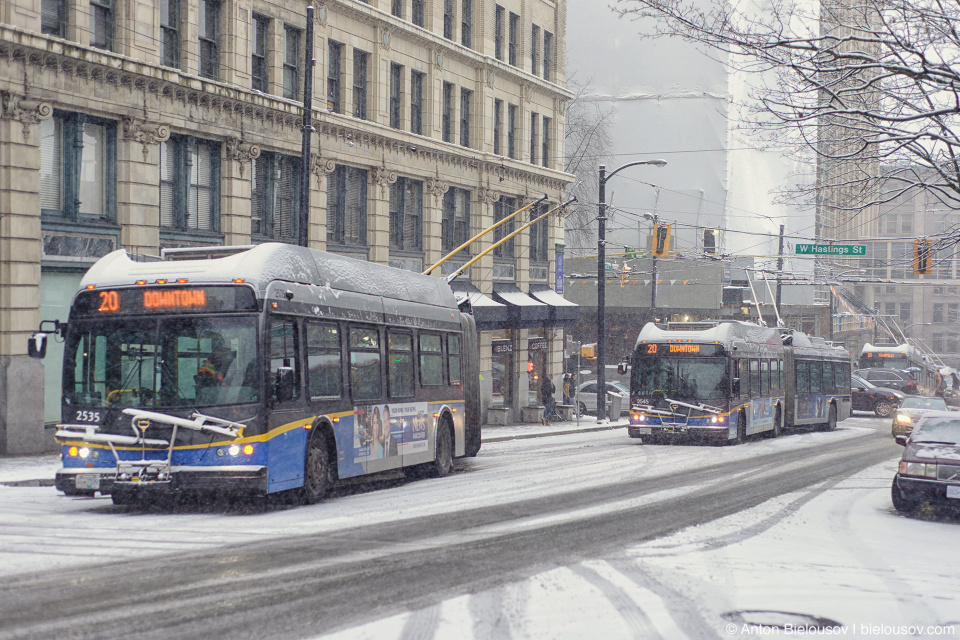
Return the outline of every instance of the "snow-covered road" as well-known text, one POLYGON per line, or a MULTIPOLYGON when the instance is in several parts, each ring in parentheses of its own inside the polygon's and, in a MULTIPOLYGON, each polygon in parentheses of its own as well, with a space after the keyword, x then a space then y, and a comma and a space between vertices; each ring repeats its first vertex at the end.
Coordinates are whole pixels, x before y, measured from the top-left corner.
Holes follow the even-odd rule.
MULTIPOLYGON (((334 638, 737 638, 758 635, 790 635, 791 625, 819 624, 817 633, 803 627, 810 636, 887 637, 954 637, 960 633, 958 520, 897 516, 889 502, 889 487, 895 468, 895 450, 889 460, 846 479, 817 483, 723 518, 636 545, 626 538, 617 550, 488 586, 397 613, 367 616, 371 621, 336 632, 334 638)), ((726 448, 642 446, 619 430, 485 444, 480 455, 451 478, 415 481, 385 480, 370 487, 347 487, 334 499, 313 507, 248 510, 222 507, 187 508, 177 512, 129 511, 100 498, 65 498, 49 487, 0 487, 0 575, 87 566, 112 560, 199 551, 294 536, 338 532, 371 525, 395 525, 433 517, 603 489, 613 484, 655 485, 658 478, 682 471, 699 472, 717 464, 748 462, 766 454, 782 454, 784 475, 804 459, 804 451, 826 444, 853 445, 886 426, 874 418, 858 417, 845 422, 835 433, 807 433, 726 448)), ((507 525, 512 533, 597 516, 698 491, 697 484, 653 491, 514 519, 507 525)), ((502 534, 495 524, 471 528, 472 540, 493 539, 502 534)), ((0 469, 0 482, 18 472, 0 469)))

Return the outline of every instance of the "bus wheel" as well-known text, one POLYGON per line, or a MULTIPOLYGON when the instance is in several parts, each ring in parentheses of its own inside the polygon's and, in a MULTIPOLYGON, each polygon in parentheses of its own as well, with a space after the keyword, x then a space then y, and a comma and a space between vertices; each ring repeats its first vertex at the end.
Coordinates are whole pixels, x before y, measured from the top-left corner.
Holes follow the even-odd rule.
POLYGON ((316 503, 324 498, 331 485, 331 469, 327 441, 321 429, 318 427, 313 430, 306 452, 304 485, 301 492, 302 503, 310 504, 316 503))
POLYGON ((737 444, 742 444, 745 442, 747 434, 746 433, 746 414, 742 412, 738 414, 737 436, 736 441, 737 444))
POLYGON ((431 475, 438 477, 443 477, 448 475, 453 471, 454 465, 454 445, 452 428, 448 420, 443 420, 439 426, 436 439, 436 444, 435 461, 430 467, 431 475))
POLYGON ((837 424, 837 410, 835 405, 831 404, 829 410, 828 417, 828 421, 822 425, 822 431, 835 431, 837 424))

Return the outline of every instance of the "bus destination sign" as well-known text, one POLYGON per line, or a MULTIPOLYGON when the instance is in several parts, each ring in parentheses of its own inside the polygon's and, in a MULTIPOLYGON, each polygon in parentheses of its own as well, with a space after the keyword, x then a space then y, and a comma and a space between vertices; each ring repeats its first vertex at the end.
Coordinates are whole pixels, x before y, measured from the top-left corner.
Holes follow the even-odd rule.
POLYGON ((104 289, 100 290, 84 290, 79 293, 74 305, 74 313, 99 316, 129 313, 183 312, 224 311, 245 310, 256 311, 258 307, 254 293, 249 287, 223 286, 209 287, 167 287, 104 289))
POLYGON ((641 355, 658 356, 681 356, 685 355, 692 356, 713 356, 723 352, 720 345, 714 344, 686 343, 651 343, 640 345, 639 350, 641 355))

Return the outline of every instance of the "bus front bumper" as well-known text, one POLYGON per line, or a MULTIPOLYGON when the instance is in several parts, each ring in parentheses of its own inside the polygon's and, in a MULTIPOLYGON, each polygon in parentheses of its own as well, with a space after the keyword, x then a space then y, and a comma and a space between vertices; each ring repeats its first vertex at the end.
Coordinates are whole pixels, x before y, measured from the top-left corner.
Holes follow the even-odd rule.
POLYGON ((628 429, 629 437, 668 440, 689 440, 726 442, 730 437, 730 430, 727 425, 710 426, 706 425, 683 425, 679 424, 641 425, 629 424, 628 429))
POLYGON ((116 489, 166 494, 197 490, 263 495, 267 493, 267 468, 262 465, 232 465, 228 466, 193 467, 172 467, 169 481, 160 482, 146 482, 116 481, 117 475, 115 468, 63 468, 56 473, 55 482, 56 488, 68 495, 73 495, 98 491, 104 495, 110 494, 116 489))

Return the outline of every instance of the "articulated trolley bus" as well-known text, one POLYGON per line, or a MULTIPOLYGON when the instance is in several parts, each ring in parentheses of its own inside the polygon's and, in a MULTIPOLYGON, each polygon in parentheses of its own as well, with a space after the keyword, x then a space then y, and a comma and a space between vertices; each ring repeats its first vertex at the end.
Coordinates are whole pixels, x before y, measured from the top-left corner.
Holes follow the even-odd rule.
POLYGON ((718 444, 743 441, 749 435, 762 432, 777 438, 785 427, 814 424, 830 431, 850 414, 850 356, 845 350, 791 330, 768 328, 742 322, 671 324, 666 330, 650 322, 641 331, 633 354, 630 393, 631 403, 629 436, 652 441, 687 438, 718 444))
MULTIPOLYGON (((222 491, 262 495, 292 490, 306 502, 316 502, 337 479, 414 466, 437 475, 450 473, 455 457, 475 456, 481 446, 476 334, 472 316, 460 312, 453 294, 444 280, 296 246, 270 243, 252 247, 225 247, 167 250, 160 261, 134 262, 121 250, 103 257, 85 274, 66 323, 51 321, 64 340, 62 420, 55 437, 62 446, 63 468, 56 474, 56 487, 68 494, 109 493, 117 504, 142 497, 196 491, 222 491)), ((31 341, 31 355, 43 357, 46 320, 31 341)))

